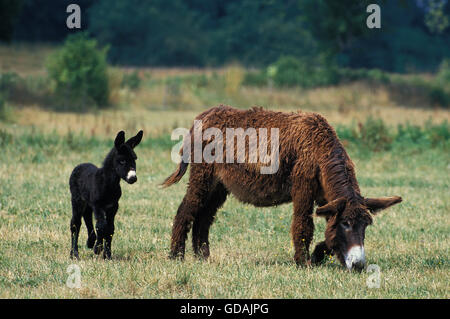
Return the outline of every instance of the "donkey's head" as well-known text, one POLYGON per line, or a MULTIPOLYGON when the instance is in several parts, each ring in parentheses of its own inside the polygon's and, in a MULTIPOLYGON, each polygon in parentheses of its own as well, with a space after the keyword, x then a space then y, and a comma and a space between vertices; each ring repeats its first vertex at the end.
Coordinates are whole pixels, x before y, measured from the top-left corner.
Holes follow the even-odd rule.
POLYGON ((136 170, 136 163, 137 157, 133 149, 139 144, 141 140, 143 135, 143 131, 141 130, 136 135, 125 142, 125 135, 124 131, 120 131, 117 135, 115 139, 114 145, 116 152, 113 161, 114 170, 120 178, 124 179, 127 183, 132 184, 137 181, 136 170))
POLYGON ((316 209, 316 214, 326 218, 327 224, 325 234, 325 242, 327 246, 337 257, 343 266, 350 270, 354 269, 361 270, 365 267, 364 237, 366 227, 372 223, 372 216, 378 212, 402 201, 401 197, 395 196, 394 197, 374 198, 365 198, 362 203, 351 203, 345 198, 339 198, 330 202, 316 209))

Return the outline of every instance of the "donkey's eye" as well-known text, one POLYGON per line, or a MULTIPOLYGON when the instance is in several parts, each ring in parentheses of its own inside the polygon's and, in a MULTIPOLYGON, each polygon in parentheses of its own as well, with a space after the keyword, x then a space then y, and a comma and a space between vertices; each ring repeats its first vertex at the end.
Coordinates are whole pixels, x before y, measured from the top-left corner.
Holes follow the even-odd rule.
POLYGON ((342 227, 345 229, 349 229, 350 227, 350 223, 346 221, 342 221, 344 222, 341 222, 342 227))

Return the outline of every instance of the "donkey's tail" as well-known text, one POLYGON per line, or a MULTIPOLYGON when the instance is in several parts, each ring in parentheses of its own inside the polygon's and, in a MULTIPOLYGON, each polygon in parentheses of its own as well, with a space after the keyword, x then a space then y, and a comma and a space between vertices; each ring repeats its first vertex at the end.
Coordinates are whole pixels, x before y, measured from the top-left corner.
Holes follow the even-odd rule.
POLYGON ((176 170, 168 177, 165 180, 161 185, 164 188, 168 187, 178 182, 179 182, 186 172, 187 168, 189 164, 182 161, 178 166, 176 170))

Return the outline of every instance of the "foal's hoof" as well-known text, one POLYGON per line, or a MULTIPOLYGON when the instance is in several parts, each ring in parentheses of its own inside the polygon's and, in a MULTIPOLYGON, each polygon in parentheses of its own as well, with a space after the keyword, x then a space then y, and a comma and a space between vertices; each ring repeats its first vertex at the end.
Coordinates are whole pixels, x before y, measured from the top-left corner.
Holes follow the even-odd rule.
POLYGON ((109 260, 113 259, 111 257, 111 252, 104 251, 103 256, 103 257, 105 260, 109 260))
POLYGON ((302 268, 308 268, 312 267, 312 264, 310 259, 306 260, 300 261, 296 261, 296 263, 297 267, 302 268))
POLYGON ((79 259, 79 255, 78 251, 75 251, 75 252, 71 250, 70 254, 70 258, 73 259, 77 259, 77 260, 79 259))

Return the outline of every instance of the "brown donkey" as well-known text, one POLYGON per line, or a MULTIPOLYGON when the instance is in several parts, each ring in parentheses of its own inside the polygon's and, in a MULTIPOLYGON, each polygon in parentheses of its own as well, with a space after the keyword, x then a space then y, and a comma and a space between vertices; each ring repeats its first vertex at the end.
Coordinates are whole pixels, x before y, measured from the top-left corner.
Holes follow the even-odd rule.
POLYGON ((349 269, 361 269, 365 267, 364 240, 366 226, 372 223, 371 215, 402 201, 401 197, 366 198, 362 196, 356 179, 354 166, 334 130, 321 115, 314 113, 287 113, 268 111, 258 108, 247 110, 240 110, 221 105, 201 113, 195 120, 201 121, 201 127, 191 128, 190 133, 184 140, 181 152, 183 158, 176 171, 164 181, 163 186, 169 186, 179 181, 185 173, 191 161, 191 168, 187 191, 174 219, 171 246, 171 257, 184 257, 186 239, 192 223, 192 241, 194 253, 198 256, 206 258, 210 255, 208 236, 216 212, 224 203, 229 192, 241 201, 260 207, 278 205, 292 201, 294 210, 291 230, 295 251, 294 259, 298 265, 317 264, 321 262, 326 254, 335 254, 341 263, 349 269), (259 149, 260 156, 258 161, 251 160, 250 150, 256 145, 262 147, 264 140, 260 137, 270 137, 270 141, 266 145, 271 145, 271 155, 276 154, 272 161, 277 161, 274 172, 262 174, 261 169, 267 162, 259 149), (317 215, 326 218, 325 242, 318 243, 310 259, 309 247, 313 237, 314 225, 312 216, 315 203, 319 206, 316 210, 317 215), (215 161, 203 159, 199 161, 192 144, 202 146, 201 150, 214 149, 213 156, 217 156, 215 161), (234 141, 240 139, 244 149, 245 158, 239 158, 239 141, 235 148, 234 141), (249 137, 253 131, 257 133, 259 143, 249 137), (213 128, 215 133, 205 137, 205 130, 213 128), (258 128, 263 128, 272 133, 264 136, 258 128), (241 132, 230 137, 230 128, 241 132), (222 146, 227 145, 231 142, 231 150, 222 146), (219 155, 226 157, 226 161, 221 161, 219 155), (278 140, 271 138, 277 133, 278 140), (199 129, 200 137, 194 133, 199 129))

